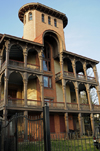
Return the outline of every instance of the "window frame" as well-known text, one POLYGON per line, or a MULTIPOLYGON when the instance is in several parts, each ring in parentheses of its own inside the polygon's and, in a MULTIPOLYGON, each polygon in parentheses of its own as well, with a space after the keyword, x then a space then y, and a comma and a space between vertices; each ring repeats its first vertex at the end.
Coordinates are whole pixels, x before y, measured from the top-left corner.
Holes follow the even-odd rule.
POLYGON ((51 25, 51 18, 52 17, 48 16, 48 24, 51 25))
POLYGON ((45 76, 44 74, 43 79, 44 82, 44 78, 47 77, 48 79, 47 86, 44 85, 44 88, 50 88, 51 90, 52 86, 52 77, 50 76, 45 76), (50 80, 51 78, 51 82, 50 84, 50 80), (51 86, 50 87, 50 85, 51 85, 51 86))
MULTIPOLYGON (((43 69, 44 71, 51 71, 51 51, 50 51, 50 46, 47 44, 49 48, 49 50, 48 49, 45 49, 45 52, 43 52, 44 55, 43 55, 43 69), (47 70, 44 69, 45 68, 44 66, 46 64, 46 68, 47 68, 47 70), (48 57, 48 56, 50 56, 48 57), (46 63, 44 64, 44 63, 46 63)), ((47 48, 47 47, 44 47, 47 48)))
POLYGON ((28 20, 31 21, 33 19, 33 15, 32 12, 29 12, 28 16, 28 20), (31 13, 31 17, 30 15, 31 13), (30 18, 31 18, 31 19, 30 20, 30 18))
POLYGON ((45 17, 44 16, 46 15, 42 14, 41 17, 43 24, 45 21, 45 17))
POLYGON ((57 27, 57 19, 54 19, 54 26, 57 27))

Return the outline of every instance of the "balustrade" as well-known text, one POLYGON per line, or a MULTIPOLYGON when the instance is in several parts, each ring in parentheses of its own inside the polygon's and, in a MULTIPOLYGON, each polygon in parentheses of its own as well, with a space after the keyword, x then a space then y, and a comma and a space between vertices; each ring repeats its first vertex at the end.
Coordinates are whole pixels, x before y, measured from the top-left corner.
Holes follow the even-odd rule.
POLYGON ((39 100, 33 100, 27 99, 27 104, 28 106, 37 107, 41 107, 42 106, 42 102, 39 100))
POLYGON ((65 71, 64 72, 64 76, 65 76, 69 77, 67 76, 71 77, 74 77, 74 73, 73 72, 65 71))
POLYGON ((14 98, 10 98, 12 97, 8 98, 8 106, 17 106, 15 107, 20 106, 18 107, 24 106, 24 99, 14 98))
POLYGON ((47 103, 49 107, 49 108, 56 109, 64 109, 65 105, 64 102, 54 102, 50 101, 46 101, 44 102, 48 102, 47 103))
POLYGON ((95 105, 93 104, 92 106, 93 110, 98 111, 100 111, 100 105, 95 105))
POLYGON ((67 106, 69 110, 78 110, 78 104, 76 103, 67 103, 67 106))
POLYGON ((90 110, 90 108, 89 104, 80 104, 81 111, 82 110, 90 110))

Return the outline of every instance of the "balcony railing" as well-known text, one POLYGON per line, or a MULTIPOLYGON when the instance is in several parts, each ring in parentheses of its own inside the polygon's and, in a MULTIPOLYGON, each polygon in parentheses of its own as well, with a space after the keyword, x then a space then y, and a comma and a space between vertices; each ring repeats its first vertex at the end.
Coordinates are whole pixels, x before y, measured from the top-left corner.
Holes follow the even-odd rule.
POLYGON ((50 101, 52 102, 44 101, 48 103, 46 104, 48 104, 50 109, 64 109, 65 105, 64 102, 54 102, 50 101))
MULTIPOLYGON (((20 107, 24 107, 24 99, 14 98, 8 98, 8 106, 20 107)), ((37 100, 33 100, 27 99, 27 106, 30 107, 41 107, 41 101, 37 100)))
POLYGON ((71 77, 74 77, 74 73, 73 72, 65 71, 64 72, 64 76, 67 77, 65 76, 69 77, 67 76, 71 77))
POLYGON ((27 99, 27 105, 31 107, 31 106, 34 107, 41 107, 42 106, 42 102, 39 100, 33 100, 27 99))
POLYGON ((79 74, 77 74, 77 78, 79 79, 83 79, 86 80, 86 79, 85 75, 79 74))
POLYGON ((94 111, 100 111, 100 105, 94 105, 93 103, 92 107, 94 111))
POLYGON ((90 81, 91 81, 95 82, 95 80, 96 82, 95 77, 93 77, 87 76, 87 80, 90 81))
POLYGON ((78 104, 76 103, 67 103, 67 106, 69 110, 78 110, 78 104))
POLYGON ((27 63, 27 68, 29 68, 35 70, 40 70, 40 66, 38 65, 27 63))
POLYGON ((8 106, 15 106, 18 107, 16 106, 20 107, 24 106, 24 99, 14 98, 8 98, 8 106))
MULTIPOLYGON (((13 60, 9 60, 9 64, 13 66, 24 67, 24 62, 13 60)), ((27 68, 35 70, 39 70, 40 69, 39 65, 38 65, 27 63, 27 68)))
POLYGON ((9 64, 13 66, 25 67, 24 66, 24 62, 13 60, 9 60, 9 64))
POLYGON ((90 110, 90 108, 89 104, 80 104, 81 111, 82 110, 90 110))
POLYGON ((61 72, 59 72, 55 74, 55 79, 58 80, 60 78, 61 74, 61 72))

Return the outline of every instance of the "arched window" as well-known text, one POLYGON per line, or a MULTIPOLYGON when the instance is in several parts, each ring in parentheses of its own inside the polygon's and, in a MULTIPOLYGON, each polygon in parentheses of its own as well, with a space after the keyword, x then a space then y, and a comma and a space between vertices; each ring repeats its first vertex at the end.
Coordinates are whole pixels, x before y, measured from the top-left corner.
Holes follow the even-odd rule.
POLYGON ((26 14, 24 17, 24 25, 26 22, 26 14))
POLYGON ((58 20, 54 19, 54 26, 57 27, 57 21, 58 20))
POLYGON ((51 71, 51 61, 50 52, 50 48, 48 44, 45 44, 43 55, 43 70, 47 71, 51 71))
POLYGON ((49 26, 51 23, 51 18, 52 17, 48 16, 48 22, 49 26))
POLYGON ((29 21, 32 20, 32 14, 33 13, 29 12, 29 21))
POLYGON ((44 22, 44 14, 42 14, 42 22, 44 22))

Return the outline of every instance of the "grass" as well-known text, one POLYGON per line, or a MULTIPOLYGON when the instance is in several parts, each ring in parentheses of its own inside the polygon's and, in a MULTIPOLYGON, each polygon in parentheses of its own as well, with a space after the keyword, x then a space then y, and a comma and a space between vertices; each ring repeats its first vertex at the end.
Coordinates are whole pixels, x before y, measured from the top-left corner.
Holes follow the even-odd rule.
MULTIPOLYGON (((51 151, 99 151, 96 148, 93 144, 93 137, 87 138, 85 137, 81 139, 60 140, 60 139, 51 140, 51 151)), ((19 143, 18 146, 18 151, 44 151, 44 144, 42 140, 42 142, 36 141, 38 142, 27 142, 19 143)))

